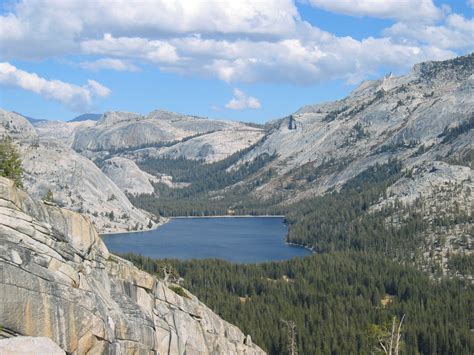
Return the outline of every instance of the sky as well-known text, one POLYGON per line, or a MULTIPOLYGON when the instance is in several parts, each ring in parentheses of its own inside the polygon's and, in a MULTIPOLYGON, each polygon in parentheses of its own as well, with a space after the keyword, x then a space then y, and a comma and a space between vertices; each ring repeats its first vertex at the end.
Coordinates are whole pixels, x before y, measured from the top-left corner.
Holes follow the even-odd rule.
POLYGON ((288 115, 305 105, 343 98, 363 81, 378 78, 389 72, 400 75, 408 72, 414 63, 429 60, 442 60, 472 52, 474 45, 474 0, 247 0, 0 0, 0 107, 35 118, 61 120, 67 120, 86 112, 101 113, 112 110, 128 111, 145 114, 155 109, 160 109, 212 118, 221 118, 261 123, 288 115))

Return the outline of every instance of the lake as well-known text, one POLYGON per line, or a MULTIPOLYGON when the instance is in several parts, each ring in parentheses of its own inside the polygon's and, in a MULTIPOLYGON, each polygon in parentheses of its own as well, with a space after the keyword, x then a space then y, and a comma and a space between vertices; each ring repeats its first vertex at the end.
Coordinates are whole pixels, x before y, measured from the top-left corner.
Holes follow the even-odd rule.
POLYGON ((287 229, 282 217, 248 217, 244 218, 234 217, 218 217, 216 218, 176 218, 154 230, 142 232, 103 235, 102 238, 110 251, 114 253, 125 253, 130 252, 154 258, 200 259, 207 258, 216 258, 239 263, 248 263, 290 259, 294 257, 302 257, 312 253, 308 250, 301 247, 285 244, 287 229))

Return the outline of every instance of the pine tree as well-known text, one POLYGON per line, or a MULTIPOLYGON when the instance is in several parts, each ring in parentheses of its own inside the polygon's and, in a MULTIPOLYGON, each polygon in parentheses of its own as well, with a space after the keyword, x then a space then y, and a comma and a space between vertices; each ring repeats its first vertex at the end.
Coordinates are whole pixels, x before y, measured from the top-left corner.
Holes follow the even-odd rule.
POLYGON ((45 202, 53 203, 54 201, 54 199, 52 191, 49 189, 45 195, 43 196, 42 200, 45 202))
POLYGON ((7 177, 15 182, 16 186, 23 187, 22 180, 23 171, 21 163, 20 154, 16 146, 12 142, 11 138, 9 136, 5 136, 0 139, 0 176, 7 177))

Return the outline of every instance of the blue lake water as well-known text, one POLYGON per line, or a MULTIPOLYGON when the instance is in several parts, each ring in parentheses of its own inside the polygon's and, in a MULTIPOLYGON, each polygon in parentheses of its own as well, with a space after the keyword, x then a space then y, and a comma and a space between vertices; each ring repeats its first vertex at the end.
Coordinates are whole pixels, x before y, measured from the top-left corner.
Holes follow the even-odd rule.
POLYGON ((270 218, 262 217, 240 218, 236 217, 226 218, 188 218, 172 219, 167 223, 152 231, 106 235, 102 237, 109 250, 114 253, 125 253, 130 252, 154 258, 200 259, 205 258, 218 258, 233 262, 246 263, 288 259, 310 255, 310 251, 301 247, 286 245, 285 240, 287 232, 287 227, 283 222, 283 218, 279 217, 270 218))

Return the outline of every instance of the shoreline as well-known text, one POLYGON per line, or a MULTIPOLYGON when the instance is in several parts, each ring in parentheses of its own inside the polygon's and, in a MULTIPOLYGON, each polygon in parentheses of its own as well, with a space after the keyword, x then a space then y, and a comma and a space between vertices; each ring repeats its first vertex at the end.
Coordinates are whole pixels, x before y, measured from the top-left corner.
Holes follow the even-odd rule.
POLYGON ((190 219, 221 218, 285 218, 285 215, 216 215, 212 216, 185 216, 163 217, 160 218, 164 219, 155 225, 151 229, 135 230, 126 231, 128 230, 108 232, 98 233, 100 237, 101 236, 120 234, 137 233, 146 232, 154 230, 164 225, 169 222, 173 219, 190 219))
POLYGON ((316 254, 316 253, 313 248, 303 245, 295 243, 285 241, 285 244, 291 246, 303 248, 308 250, 311 251, 312 254, 316 254))
POLYGON ((126 231, 128 230, 121 231, 107 232, 99 233, 98 232, 99 236, 107 235, 122 234, 135 233, 146 232, 154 230, 169 222, 170 218, 168 217, 160 217, 164 220, 162 222, 160 219, 160 223, 156 223, 153 227, 149 229, 138 230, 134 230, 126 231))

